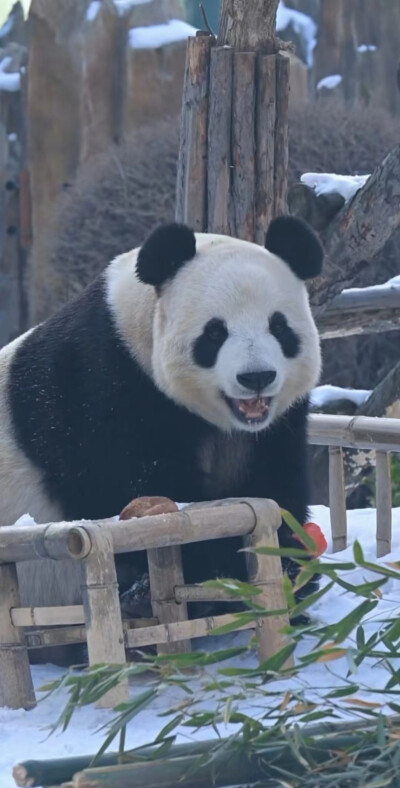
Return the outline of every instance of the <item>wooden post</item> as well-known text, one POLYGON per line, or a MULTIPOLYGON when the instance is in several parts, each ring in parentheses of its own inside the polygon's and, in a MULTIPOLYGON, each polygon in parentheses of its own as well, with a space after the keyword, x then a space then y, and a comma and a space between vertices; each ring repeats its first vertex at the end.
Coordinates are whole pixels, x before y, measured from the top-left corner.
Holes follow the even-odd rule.
MULTIPOLYGON (((90 525, 86 528, 92 542, 92 550, 86 559, 82 563, 83 577, 82 592, 87 638, 89 661, 90 665, 101 663, 120 664, 125 664, 125 656, 124 637, 119 600, 117 579, 112 541, 109 529, 90 525)), ((99 700, 98 706, 107 708, 112 707, 128 699, 128 689, 127 684, 121 683, 99 700)))
MULTIPOLYGON (((209 127, 208 132, 208 215, 207 228, 208 232, 231 234, 232 221, 230 200, 232 167, 231 160, 232 75, 233 51, 228 47, 213 48, 211 55, 209 127)), ((192 172, 190 176, 193 180, 196 175, 192 172)))
POLYGON ((329 446, 329 499, 331 522, 333 545, 332 552, 337 552, 343 550, 347 547, 347 518, 345 492, 343 461, 343 452, 341 447, 329 446))
MULTIPOLYGON (((167 548, 158 548, 147 551, 152 607, 154 617, 159 619, 160 624, 167 624, 180 621, 188 621, 187 603, 177 603, 174 594, 175 586, 183 585, 184 579, 180 546, 167 548)), ((191 651, 191 640, 173 642, 158 646, 158 653, 165 654, 187 653, 191 651)))
MULTIPOLYGON (((287 605, 283 589, 283 577, 280 557, 259 554, 251 552, 246 555, 250 582, 263 588, 263 592, 256 597, 257 604, 261 605, 267 610, 287 610, 287 605)), ((279 507, 274 501, 266 500, 250 500, 246 503, 254 510, 257 519, 255 528, 251 535, 245 539, 247 546, 255 548, 268 547, 279 548, 278 531, 281 524, 281 513, 279 507)), ((283 613, 267 618, 260 618, 256 628, 259 646, 259 655, 261 663, 282 649, 288 642, 287 637, 281 633, 282 628, 289 625, 289 618, 287 613, 283 613)), ((294 663, 292 656, 284 665, 291 668, 294 663)))
POLYGON ((215 42, 211 36, 202 36, 197 38, 189 38, 187 48, 185 81, 186 89, 182 111, 180 140, 181 150, 185 151, 185 155, 181 155, 179 159, 177 182, 177 196, 176 213, 178 220, 187 224, 199 233, 207 228, 207 152, 209 96, 209 79, 210 51, 215 42))
POLYGON ((13 709, 23 708, 28 709, 35 706, 36 702, 23 630, 13 626, 10 613, 11 609, 20 605, 17 574, 15 564, 0 565, 0 706, 6 706, 13 709))
POLYGON ((376 506, 377 528, 377 558, 382 557, 391 551, 392 528, 392 500, 391 479, 390 456, 387 452, 376 451, 376 506))
POLYGON ((286 212, 288 145, 289 58, 278 53, 278 43, 274 33, 278 0, 234 0, 222 0, 220 32, 216 46, 203 35, 189 40, 181 128, 181 141, 178 174, 176 220, 189 222, 193 229, 229 235, 263 244, 268 226, 273 217, 286 212))

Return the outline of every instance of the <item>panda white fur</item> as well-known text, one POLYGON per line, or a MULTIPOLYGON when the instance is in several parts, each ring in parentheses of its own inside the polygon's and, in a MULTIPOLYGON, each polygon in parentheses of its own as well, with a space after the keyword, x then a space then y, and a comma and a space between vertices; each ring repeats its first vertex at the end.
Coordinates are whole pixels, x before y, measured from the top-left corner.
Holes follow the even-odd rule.
MULTIPOLYGON (((201 501, 227 497, 255 496, 273 498, 305 524, 307 514, 306 424, 308 391, 316 384, 320 370, 320 348, 304 281, 321 273, 322 249, 312 231, 298 219, 283 217, 271 223, 264 248, 224 236, 197 234, 180 224, 158 228, 140 249, 119 256, 92 285, 57 314, 4 348, 0 354, 0 526, 12 524, 27 511, 39 522, 106 517, 117 514, 131 499, 144 495, 162 495, 177 501, 201 501)), ((79 601, 79 568, 48 561, 19 566, 24 604, 73 604, 79 601)), ((185 547, 184 560, 187 582, 197 582, 218 575, 243 576, 243 557, 232 547, 216 542, 185 547)), ((131 555, 132 579, 145 571, 145 555, 131 555)), ((284 525, 280 530, 281 543, 290 544, 291 535, 284 525)))

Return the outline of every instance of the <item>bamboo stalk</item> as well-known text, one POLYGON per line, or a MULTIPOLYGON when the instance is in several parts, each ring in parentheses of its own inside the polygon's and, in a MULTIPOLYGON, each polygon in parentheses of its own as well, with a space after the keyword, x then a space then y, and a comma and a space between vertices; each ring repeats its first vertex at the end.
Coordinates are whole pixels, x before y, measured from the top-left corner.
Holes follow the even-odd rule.
MULTIPOLYGON (((96 755, 88 755, 38 761, 34 760, 25 761, 15 766, 12 772, 18 788, 37 788, 42 785, 58 784, 59 782, 72 780, 74 774, 89 767, 96 755)), ((324 722, 312 725, 307 725, 303 730, 305 739, 312 737, 321 738, 322 742, 329 736, 330 743, 348 735, 356 734, 360 729, 360 721, 340 722, 324 722)), ((217 744, 216 739, 174 745, 169 753, 172 759, 193 757, 210 753, 217 744)), ((108 766, 118 765, 119 753, 107 753, 98 760, 97 768, 108 766)), ((389 731, 395 731, 400 725, 400 715, 392 715, 383 719, 389 731)), ((157 745, 151 745, 140 750, 141 759, 154 758, 157 750, 157 745)), ((376 729, 377 721, 364 719, 362 723, 362 730, 367 732, 376 729)), ((275 750, 276 744, 270 745, 263 743, 263 750, 268 754, 271 749, 275 750)), ((226 753, 227 738, 218 742, 226 753)), ((126 755, 131 759, 134 753, 128 751, 126 755)))
POLYGON ((15 607, 10 610, 11 621, 15 627, 48 626, 75 625, 84 624, 85 620, 84 615, 84 610, 82 605, 75 605, 72 606, 34 607, 15 607))
POLYGON ((176 220, 187 224, 197 232, 207 231, 207 156, 210 54, 215 41, 210 35, 188 39, 187 46, 185 83, 183 97, 180 137, 180 150, 177 180, 176 220))
POLYGON ((82 558, 89 555, 91 548, 91 528, 109 531, 115 553, 124 553, 222 538, 244 535, 255 527, 254 515, 250 507, 239 502, 226 507, 213 507, 195 508, 163 515, 150 516, 115 522, 111 519, 29 526, 18 528, 6 526, 0 528, 0 564, 51 557, 57 559, 65 557, 82 558))
POLYGON ((387 452, 376 451, 376 506, 377 528, 377 558, 382 557, 391 551, 392 531, 392 496, 391 479, 390 456, 387 452))
MULTIPOLYGON (((127 648, 140 648, 149 645, 168 643, 195 638, 202 637, 209 635, 216 629, 225 625, 234 623, 238 620, 234 614, 226 614, 213 617, 194 619, 186 621, 177 622, 142 628, 144 629, 127 630, 125 636, 127 648)), ((237 630, 256 628, 257 622, 255 621, 248 624, 236 627, 237 630)))
MULTIPOLYGON (((0 528, 0 564, 47 558, 58 560, 65 558, 81 560, 87 556, 91 549, 90 539, 87 532, 82 526, 85 521, 75 523, 71 522, 51 523, 52 524, 24 526, 16 528, 12 526, 4 526, 0 528)), ((103 522, 108 524, 113 520, 103 522)))
MULTIPOLYGON (((43 648, 83 643, 87 642, 86 626, 72 625, 68 626, 58 626, 55 628, 40 630, 25 633, 25 640, 28 648, 43 648)), ((154 626, 158 624, 158 620, 154 618, 148 619, 144 618, 142 619, 126 620, 122 622, 125 635, 126 630, 132 630, 154 626)))
MULTIPOLYGON (((186 601, 178 604, 174 596, 175 586, 184 583, 181 549, 178 545, 174 547, 154 549, 147 552, 153 615, 159 620, 160 624, 188 621, 188 614, 186 601)), ((191 651, 191 643, 189 639, 182 641, 175 641, 158 645, 158 654, 187 653, 191 651)))
MULTIPOLYGON (((113 549, 109 529, 103 529, 90 526, 90 533, 92 549, 90 554, 82 563, 82 592, 86 629, 89 660, 90 666, 100 663, 125 664, 125 655, 124 638, 118 592, 118 586, 113 549)), ((115 706, 127 700, 128 696, 128 690, 127 683, 121 683, 100 699, 98 705, 106 708, 115 706)))
POLYGON ((13 709, 23 708, 28 709, 34 707, 36 703, 27 650, 24 638, 23 630, 13 626, 9 613, 10 609, 19 605, 19 596, 17 572, 15 564, 0 566, 0 706, 6 706, 13 709))
MULTIPOLYGON (((263 588, 262 593, 257 596, 257 604, 269 611, 287 609, 287 604, 283 589, 283 578, 281 560, 279 556, 266 555, 250 552, 246 554, 249 577, 249 581, 263 588)), ((279 544, 277 532, 281 524, 281 512, 275 501, 252 501, 257 520, 257 526, 250 536, 246 540, 246 544, 252 548, 279 548, 279 544)), ((289 618, 287 614, 281 614, 276 616, 261 618, 257 621, 256 629, 258 640, 260 662, 264 661, 279 651, 289 643, 288 638, 281 633, 282 628, 289 626, 289 618)), ((291 668, 295 661, 291 656, 284 665, 291 668)))
POLYGON ((375 449, 379 451, 393 452, 400 452, 400 423, 398 419, 375 417, 362 417, 331 416, 316 414, 309 416, 308 431, 309 443, 316 445, 324 445, 363 449, 375 449))
POLYGON ((329 500, 333 545, 332 552, 337 552, 343 550, 347 547, 347 517, 344 476, 343 459, 343 453, 341 448, 335 447, 329 447, 329 500))

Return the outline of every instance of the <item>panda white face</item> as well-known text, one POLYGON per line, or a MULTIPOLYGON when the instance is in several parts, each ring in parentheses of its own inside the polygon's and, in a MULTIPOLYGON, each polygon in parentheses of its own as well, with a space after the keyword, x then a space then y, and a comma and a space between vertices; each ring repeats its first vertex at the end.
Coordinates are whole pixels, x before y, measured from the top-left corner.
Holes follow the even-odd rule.
POLYGON ((304 283, 281 258, 256 245, 222 236, 200 234, 196 236, 196 252, 194 257, 179 268, 176 273, 159 287, 153 326, 152 370, 156 384, 170 398, 225 431, 238 430, 256 432, 266 428, 296 400, 304 396, 316 383, 319 377, 321 360, 318 335, 311 313, 304 283))

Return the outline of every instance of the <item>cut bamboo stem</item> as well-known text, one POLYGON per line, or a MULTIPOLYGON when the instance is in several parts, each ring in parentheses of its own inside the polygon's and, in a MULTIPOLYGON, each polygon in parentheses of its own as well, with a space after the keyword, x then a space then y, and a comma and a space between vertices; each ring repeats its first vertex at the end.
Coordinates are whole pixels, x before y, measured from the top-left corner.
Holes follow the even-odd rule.
POLYGON ((341 448, 337 447, 329 447, 329 500, 333 545, 332 552, 337 552, 346 549, 347 545, 347 519, 345 489, 343 461, 343 452, 341 448))
MULTIPOLYGON (((116 570, 112 543, 109 529, 103 529, 90 526, 90 533, 92 552, 82 563, 83 582, 82 587, 83 604, 85 617, 89 662, 91 666, 99 663, 118 664, 125 664, 125 654, 124 637, 119 600, 116 570)), ((100 699, 98 705, 106 708, 115 706, 128 699, 128 688, 126 683, 121 683, 100 699)))
POLYGON ((19 595, 17 573, 15 564, 0 566, 0 707, 4 706, 14 709, 22 708, 27 709, 34 707, 36 703, 28 656, 23 630, 13 626, 10 615, 10 609, 19 606, 19 595))
MULTIPOLYGON (((174 596, 174 590, 176 585, 183 585, 184 581, 181 550, 179 546, 174 547, 154 549, 147 552, 153 615, 159 620, 160 624, 168 624, 174 622, 182 622, 188 620, 187 602, 178 603, 174 596)), ((182 641, 175 641, 164 644, 159 644, 158 649, 159 654, 187 653, 191 651, 191 641, 187 639, 182 641)))
POLYGON ((390 455, 384 452, 376 451, 376 506, 377 528, 377 558, 382 557, 391 551, 392 531, 392 499, 391 478, 390 455))
MULTIPOLYGON (((237 617, 232 614, 226 614, 213 617, 194 619, 186 621, 176 622, 126 631, 126 645, 130 648, 139 648, 150 645, 155 645, 165 643, 169 643, 202 637, 212 634, 214 630, 220 627, 237 622, 237 617)), ((250 629, 256 627, 256 622, 251 622, 245 625, 235 627, 235 630, 250 629)))
POLYGON ((387 452, 400 452, 400 421, 396 419, 358 416, 357 417, 333 416, 314 414, 309 417, 308 428, 308 439, 311 444, 352 448, 359 449, 374 449, 387 452))
MULTIPOLYGON (((266 555, 253 552, 248 552, 247 558, 249 581, 264 589, 257 597, 257 604, 269 611, 280 610, 287 610, 287 604, 283 589, 283 578, 281 560, 279 556, 266 555)), ((277 504, 272 501, 261 500, 251 502, 257 518, 257 524, 255 529, 249 537, 245 540, 248 547, 255 549, 260 548, 279 548, 278 531, 281 524, 281 513, 277 504)), ((289 643, 288 637, 282 634, 282 629, 289 626, 289 615, 282 613, 278 615, 259 619, 256 628, 259 650, 259 656, 261 663, 278 652, 289 643)), ((295 664, 291 656, 284 665, 288 668, 295 664)))

